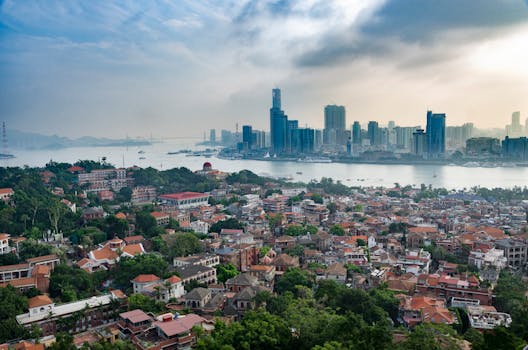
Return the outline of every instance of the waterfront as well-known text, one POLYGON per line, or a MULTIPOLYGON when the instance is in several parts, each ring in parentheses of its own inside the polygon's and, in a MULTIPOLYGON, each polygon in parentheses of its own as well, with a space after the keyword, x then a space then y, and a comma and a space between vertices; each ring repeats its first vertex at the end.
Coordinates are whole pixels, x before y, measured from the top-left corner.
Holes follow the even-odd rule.
POLYGON ((103 147, 69 148, 57 150, 15 150, 16 159, 2 160, 2 166, 43 166, 52 159, 58 162, 74 162, 80 159, 100 160, 106 156, 106 161, 118 167, 136 165, 142 167, 151 166, 158 169, 168 169, 176 167, 186 167, 192 170, 200 169, 205 161, 211 162, 214 168, 228 172, 233 172, 248 169, 260 175, 291 178, 295 181, 309 182, 312 178, 319 180, 323 177, 330 177, 350 186, 393 186, 395 182, 404 185, 418 185, 423 184, 452 189, 470 188, 474 186, 510 188, 514 186, 528 186, 528 167, 503 167, 491 168, 442 165, 355 164, 333 163, 309 163, 219 159, 215 157, 208 158, 201 156, 188 156, 182 153, 170 155, 166 153, 184 149, 195 148, 191 142, 173 141, 154 144, 140 148, 136 147, 103 147), (140 149, 145 153, 139 154, 140 149))

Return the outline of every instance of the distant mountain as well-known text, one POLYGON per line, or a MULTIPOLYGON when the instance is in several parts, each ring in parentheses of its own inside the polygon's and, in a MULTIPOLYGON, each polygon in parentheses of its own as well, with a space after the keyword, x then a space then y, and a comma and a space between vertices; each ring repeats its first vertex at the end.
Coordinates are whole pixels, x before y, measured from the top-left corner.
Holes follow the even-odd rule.
POLYGON ((141 139, 115 139, 101 138, 86 136, 80 138, 74 139, 55 135, 51 136, 36 133, 24 132, 16 130, 9 130, 7 135, 8 141, 8 145, 10 149, 24 149, 28 150, 37 149, 59 149, 73 147, 98 147, 121 146, 141 146, 150 144, 149 140, 141 139))

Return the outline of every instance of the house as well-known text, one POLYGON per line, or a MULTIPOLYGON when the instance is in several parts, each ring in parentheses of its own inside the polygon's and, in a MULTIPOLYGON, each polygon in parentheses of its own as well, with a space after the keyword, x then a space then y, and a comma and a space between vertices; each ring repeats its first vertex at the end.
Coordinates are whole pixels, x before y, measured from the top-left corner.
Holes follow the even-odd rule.
POLYGON ((170 216, 168 213, 155 211, 150 213, 150 215, 156 220, 156 224, 159 226, 164 226, 168 225, 170 220, 170 216))
POLYGON ((296 268, 300 266, 299 261, 299 257, 295 256, 291 256, 283 253, 284 254, 279 254, 274 260, 272 264, 275 266, 277 272, 282 273, 286 271, 287 269, 292 268, 296 268))
POLYGON ((420 323, 449 324, 455 323, 455 317, 445 306, 445 299, 427 297, 425 296, 411 296, 400 294, 396 296, 400 301, 399 312, 399 318, 407 328, 412 328, 420 323))
POLYGON ((153 274, 143 274, 135 277, 131 282, 133 286, 134 293, 139 293, 150 296, 155 299, 166 303, 173 299, 179 298, 185 294, 185 290, 181 279, 176 276, 172 276, 164 280, 153 274))
POLYGON ((273 290, 274 283, 275 277, 275 266, 263 265, 252 265, 249 270, 249 275, 256 277, 259 283, 263 286, 273 290))
POLYGON ((123 333, 128 334, 136 334, 144 330, 150 326, 153 320, 153 319, 142 310, 138 309, 137 309, 119 314, 119 318, 117 324, 123 333))
POLYGON ((493 306, 473 305, 466 305, 466 311, 469 319, 470 325, 473 328, 481 330, 489 330, 500 326, 509 327, 512 321, 510 314, 499 312, 493 306))
POLYGON ((12 250, 10 246, 9 245, 9 239, 10 235, 5 233, 0 233, 0 255, 9 253, 12 250))
POLYGON ((255 287, 259 285, 257 277, 253 276, 248 273, 242 273, 226 281, 226 289, 230 292, 238 293, 242 290, 247 287, 255 287))
POLYGON ((1 200, 6 203, 9 203, 11 200, 11 198, 14 194, 14 190, 11 188, 0 188, 0 200, 1 200))
POLYGON ((181 266, 192 265, 199 265, 209 267, 214 267, 220 264, 220 257, 215 254, 204 253, 185 257, 175 257, 173 260, 173 266, 177 267, 181 266))
POLYGON ((186 265, 175 268, 181 278, 184 285, 188 284, 192 281, 196 281, 198 283, 207 284, 217 284, 217 279, 216 270, 215 268, 199 265, 186 265))
POLYGON ((211 299, 212 295, 210 289, 204 288, 199 287, 195 288, 184 296, 185 304, 186 307, 194 309, 199 309, 204 307, 211 299))
POLYGON ((328 267, 325 271, 325 279, 330 280, 332 280, 336 282, 344 284, 346 282, 347 278, 347 270, 342 263, 336 263, 329 266, 328 267))

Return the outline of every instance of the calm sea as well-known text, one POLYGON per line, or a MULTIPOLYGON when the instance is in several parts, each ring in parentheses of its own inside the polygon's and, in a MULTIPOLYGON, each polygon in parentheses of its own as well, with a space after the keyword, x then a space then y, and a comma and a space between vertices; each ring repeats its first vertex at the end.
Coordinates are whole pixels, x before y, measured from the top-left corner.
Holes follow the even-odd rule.
POLYGON ((151 166, 158 169, 168 169, 176 167, 186 167, 192 170, 200 169, 205 161, 211 162, 214 168, 228 172, 232 172, 247 169, 260 175, 291 178, 295 181, 309 182, 312 178, 319 180, 323 177, 330 177, 347 185, 376 186, 390 187, 397 183, 403 185, 418 185, 423 184, 452 189, 470 188, 474 186, 510 188, 514 186, 528 186, 528 167, 512 167, 494 168, 429 165, 405 165, 318 163, 277 162, 250 160, 227 160, 214 157, 189 157, 184 154, 168 155, 166 152, 192 148, 197 149, 190 141, 167 141, 142 147, 108 147, 74 148, 51 150, 14 151, 16 158, 9 160, 2 160, 2 166, 43 166, 51 160, 72 163, 81 159, 101 160, 104 156, 108 162, 119 167, 137 165, 143 167, 151 166))

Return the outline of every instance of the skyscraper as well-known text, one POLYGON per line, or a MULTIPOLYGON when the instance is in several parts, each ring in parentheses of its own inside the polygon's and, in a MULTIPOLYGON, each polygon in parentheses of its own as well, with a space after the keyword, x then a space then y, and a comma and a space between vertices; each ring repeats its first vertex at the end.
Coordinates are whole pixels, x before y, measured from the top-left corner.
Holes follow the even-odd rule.
POLYGON ((427 124, 426 128, 427 142, 427 150, 428 156, 432 158, 436 158, 443 157, 445 153, 445 121, 446 117, 445 114, 436 114, 431 111, 427 111, 427 124))
POLYGON ((287 137, 287 132, 288 126, 287 121, 287 117, 281 109, 281 93, 280 89, 276 88, 272 90, 272 107, 270 110, 270 125, 271 145, 271 149, 273 153, 278 154, 285 152, 287 137))
POLYGON ((356 144, 360 144, 362 143, 362 139, 361 126, 359 122, 360 121, 354 121, 352 128, 352 143, 356 144))
POLYGON ((379 127, 378 122, 374 121, 369 121, 368 126, 368 137, 370 141, 370 145, 372 146, 381 144, 381 133, 379 127))
POLYGON ((413 154, 422 157, 426 154, 427 150, 427 134, 423 132, 425 131, 422 129, 418 129, 413 133, 412 152, 413 154))
POLYGON ((344 106, 331 105, 327 105, 324 110, 324 130, 323 141, 325 144, 336 145, 345 145, 347 140, 346 133, 346 114, 344 106))
POLYGON ((213 147, 216 143, 216 131, 215 129, 211 129, 210 132, 210 143, 213 147))
POLYGON ((288 152, 294 152, 294 147, 292 147, 292 137, 294 130, 297 130, 298 128, 298 120, 287 120, 287 141, 286 139, 287 144, 286 148, 288 152))
POLYGON ((252 130, 252 126, 248 125, 243 125, 242 128, 242 136, 243 148, 246 150, 251 150, 253 147, 252 130))

